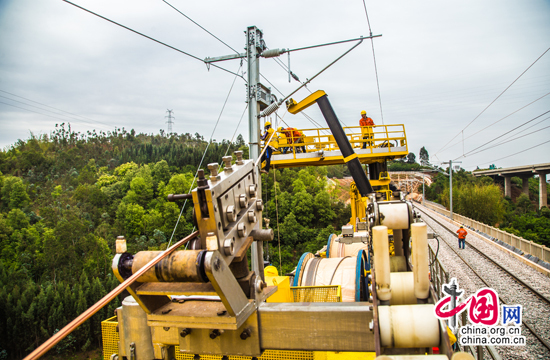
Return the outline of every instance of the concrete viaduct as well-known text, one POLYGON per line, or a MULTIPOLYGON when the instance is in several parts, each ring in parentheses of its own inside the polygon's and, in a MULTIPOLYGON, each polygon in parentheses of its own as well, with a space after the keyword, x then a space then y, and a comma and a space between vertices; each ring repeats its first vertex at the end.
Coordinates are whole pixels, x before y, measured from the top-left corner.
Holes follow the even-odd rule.
POLYGON ((543 163, 545 164, 530 165, 490 170, 477 170, 473 172, 473 176, 489 176, 498 181, 504 179, 505 196, 511 196, 511 178, 515 176, 522 178, 523 182, 523 192, 529 196, 529 187, 528 180, 535 174, 539 176, 539 208, 546 206, 548 206, 547 201, 547 195, 546 174, 550 172, 550 163, 543 163))

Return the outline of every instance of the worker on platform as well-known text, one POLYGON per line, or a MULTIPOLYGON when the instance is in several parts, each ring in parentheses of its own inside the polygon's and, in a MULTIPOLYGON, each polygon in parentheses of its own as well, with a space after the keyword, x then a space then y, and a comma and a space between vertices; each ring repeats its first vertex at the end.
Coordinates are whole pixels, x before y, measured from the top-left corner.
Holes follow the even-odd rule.
MULTIPOLYGON (((363 136, 363 139, 372 139, 374 138, 372 126, 374 126, 374 124, 373 120, 369 117, 367 117, 367 114, 365 110, 361 110, 361 118, 359 122, 361 127, 361 131, 363 136)), ((372 147, 373 143, 372 141, 367 141, 369 142, 363 142, 362 147, 362 149, 366 149, 367 145, 372 147)))
MULTIPOLYGON (((305 137, 303 133, 295 128, 289 127, 284 130, 286 135, 287 141, 290 144, 302 144, 304 143, 304 139, 305 137)), ((301 153, 306 153, 306 147, 304 146, 296 146, 295 149, 296 153, 303 152, 301 153)))
POLYGON ((462 225, 461 225, 459 229, 457 230, 459 243, 459 249, 465 249, 465 243, 466 235, 468 234, 467 232, 462 225))
POLYGON ((272 153, 277 150, 278 146, 278 137, 274 134, 274 130, 271 126, 271 122, 267 121, 264 126, 265 132, 262 136, 260 140, 264 141, 265 150, 261 158, 261 162, 266 161, 265 169, 260 170, 263 173, 268 173, 270 168, 270 164, 272 153))
POLYGON ((278 139, 279 147, 280 151, 284 154, 288 151, 289 147, 284 145, 287 145, 287 137, 283 127, 279 127, 277 130, 279 134, 278 135, 278 139))

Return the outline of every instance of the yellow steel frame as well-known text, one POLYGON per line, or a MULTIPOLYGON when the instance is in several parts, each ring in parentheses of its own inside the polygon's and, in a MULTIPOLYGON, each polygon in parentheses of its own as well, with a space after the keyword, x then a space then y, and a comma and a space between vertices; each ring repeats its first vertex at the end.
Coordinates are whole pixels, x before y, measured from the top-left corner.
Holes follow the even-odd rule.
MULTIPOLYGON (((273 156, 271 160, 271 166, 279 168, 303 166, 317 166, 341 164, 345 164, 345 159, 340 155, 330 155, 329 152, 340 150, 329 128, 315 128, 313 129, 297 129, 304 134, 302 143, 294 143, 295 138, 287 139, 287 142, 292 139, 293 144, 280 145, 280 148, 273 152, 273 156), (282 154, 282 147, 289 147, 287 153, 293 156, 289 159, 278 159, 278 155, 282 154), (308 154, 315 153, 319 156, 311 157, 304 157, 299 153, 304 146, 308 154)), ((353 148, 360 150, 364 142, 367 142, 366 150, 368 151, 356 153, 360 162, 365 164, 383 161, 389 159, 401 158, 405 157, 408 153, 405 128, 403 124, 395 125, 377 125, 373 126, 373 138, 368 141, 364 140, 361 126, 344 127, 344 130, 353 148)))

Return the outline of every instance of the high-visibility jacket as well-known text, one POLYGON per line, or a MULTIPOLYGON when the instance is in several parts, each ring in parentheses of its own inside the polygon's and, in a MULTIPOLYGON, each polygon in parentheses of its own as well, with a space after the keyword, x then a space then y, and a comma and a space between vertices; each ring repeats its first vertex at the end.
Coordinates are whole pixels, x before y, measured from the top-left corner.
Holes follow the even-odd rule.
POLYGON ((290 144, 297 142, 297 140, 305 136, 304 135, 301 131, 300 131, 295 128, 289 127, 283 130, 286 130, 284 131, 287 139, 287 142, 290 144))
POLYGON ((280 132, 282 133, 279 133, 279 137, 278 142, 279 142, 279 146, 282 146, 287 145, 287 137, 285 133, 284 132, 280 132))
POLYGON ((374 124, 373 120, 369 117, 368 116, 365 120, 363 117, 361 117, 359 122, 360 124, 360 126, 374 126, 374 124))
POLYGON ((270 127, 262 137, 262 140, 267 141, 271 138, 268 145, 274 147, 274 148, 278 148, 279 147, 278 142, 278 137, 275 135, 272 136, 273 132, 274 134, 274 129, 270 127))
POLYGON ((368 116, 365 120, 362 116, 359 121, 359 123, 361 127, 361 131, 363 135, 370 135, 373 133, 372 126, 374 126, 374 124, 373 120, 369 117, 368 116))
POLYGON ((465 239, 467 234, 468 234, 466 230, 464 228, 460 228, 457 230, 458 236, 458 238, 461 239, 465 239))

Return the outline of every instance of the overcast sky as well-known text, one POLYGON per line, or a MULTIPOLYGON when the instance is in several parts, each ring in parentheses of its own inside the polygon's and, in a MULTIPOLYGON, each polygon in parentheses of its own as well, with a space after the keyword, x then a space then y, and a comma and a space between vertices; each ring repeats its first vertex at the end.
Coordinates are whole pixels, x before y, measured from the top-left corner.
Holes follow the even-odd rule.
MULTIPOLYGON (((421 146, 426 146, 433 162, 459 160, 468 171, 494 163, 500 167, 550 162, 550 95, 543 97, 550 92, 550 50, 477 119, 472 121, 523 72, 550 47, 550 2, 541 0, 379 1, 365 0, 373 34, 383 34, 374 41, 385 124, 405 124, 410 150, 417 155, 421 146), (547 113, 491 143, 527 135, 480 153, 461 156, 543 113, 547 113)), ((199 133, 208 139, 221 112, 226 97, 230 94, 213 139, 231 139, 246 105, 244 80, 218 69, 207 69, 204 63, 130 32, 60 0, 0 0, 0 147, 4 148, 31 135, 49 134, 57 123, 70 122, 73 130, 84 132, 91 129, 110 131, 117 127, 155 134, 167 128, 166 109, 174 109, 173 131, 179 133, 199 133)), ((194 1, 170 0, 171 4, 235 49, 244 51, 244 32, 250 24, 260 27, 268 48, 294 48, 369 35, 363 1, 194 1)), ((234 52, 160 0, 74 0, 77 4, 200 58, 228 55, 234 52)), ((370 40, 365 42, 312 82, 308 89, 326 91, 340 120, 347 125, 358 125, 361 110, 365 109, 377 125, 382 123, 370 40)), ((290 59, 291 70, 304 81, 353 45, 348 43, 292 53, 290 59)), ((260 72, 286 96, 299 85, 296 81, 288 82, 288 74, 272 59, 261 59, 260 72)), ((285 114, 285 121, 295 127, 310 128, 314 127, 304 116, 285 114)), ((316 106, 305 111, 319 123, 326 124, 316 106)), ((239 60, 218 63, 234 72, 239 71, 239 60)), ((249 139, 246 115, 237 132, 249 139)), ((294 98, 300 100, 310 93, 302 89, 294 98)), ((279 60, 288 65, 286 53, 279 60)))

